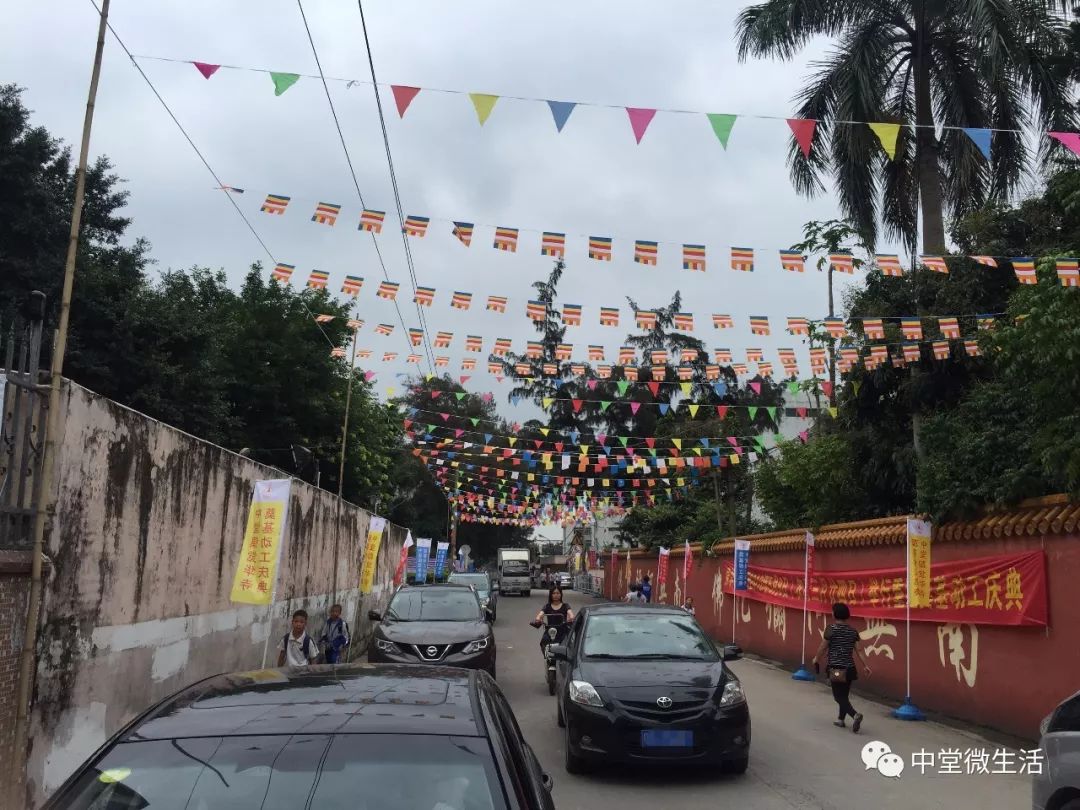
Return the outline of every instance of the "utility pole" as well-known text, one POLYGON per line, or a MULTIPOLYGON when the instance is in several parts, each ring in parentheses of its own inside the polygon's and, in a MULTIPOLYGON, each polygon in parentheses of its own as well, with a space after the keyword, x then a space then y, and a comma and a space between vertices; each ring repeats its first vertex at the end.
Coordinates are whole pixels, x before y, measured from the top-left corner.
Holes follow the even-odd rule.
POLYGON ((34 676, 35 651, 41 605, 44 538, 49 516, 52 511, 52 491, 60 417, 62 375, 69 327, 71 303, 82 214, 91 130, 101 69, 110 0, 102 0, 95 53, 81 139, 80 154, 75 177, 75 190, 58 323, 51 361, 49 398, 44 449, 41 470, 41 498, 35 515, 30 592, 20 662, 16 720, 11 767, 14 784, 21 790, 27 740, 29 706, 34 676))
POLYGON ((347 446, 349 416, 351 407, 351 395, 355 373, 355 361, 357 345, 357 330, 353 328, 352 352, 350 362, 345 413, 343 424, 340 458, 338 491, 339 500, 343 496, 344 476, 347 446))

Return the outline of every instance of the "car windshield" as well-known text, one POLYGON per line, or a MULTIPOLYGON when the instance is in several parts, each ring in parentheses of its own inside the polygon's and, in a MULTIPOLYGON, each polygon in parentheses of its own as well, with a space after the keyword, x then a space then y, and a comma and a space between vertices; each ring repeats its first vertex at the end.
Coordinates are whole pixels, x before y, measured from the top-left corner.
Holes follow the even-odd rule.
POLYGON ((226 810, 296 810, 300 808, 370 810, 503 810, 505 804, 486 740, 478 738, 429 735, 351 734, 217 737, 125 742, 112 747, 55 805, 62 810, 226 810))
POLYGON ((480 595, 487 595, 490 590, 490 586, 489 581, 486 575, 478 574, 454 574, 449 577, 449 582, 457 584, 470 585, 474 587, 480 595))
POLYGON ((673 612, 669 613, 629 612, 625 613, 593 615, 589 617, 585 628, 583 652, 586 657, 632 659, 679 659, 716 661, 719 657, 712 643, 690 615, 673 612))
POLYGON ((400 591, 393 598, 386 612, 387 618, 402 621, 458 621, 477 620, 481 618, 480 608, 476 594, 471 590, 464 588, 442 588, 419 588, 400 591))
POLYGON ((529 565, 526 561, 516 560, 511 560, 503 563, 502 567, 503 573, 523 574, 527 574, 529 569, 529 565))

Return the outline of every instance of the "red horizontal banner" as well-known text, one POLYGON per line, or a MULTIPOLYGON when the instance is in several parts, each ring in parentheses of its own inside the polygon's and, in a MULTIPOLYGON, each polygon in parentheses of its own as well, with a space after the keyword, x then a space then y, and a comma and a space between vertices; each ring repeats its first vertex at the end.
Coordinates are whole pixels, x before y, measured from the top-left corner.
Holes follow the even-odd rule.
MULTIPOLYGON (((1003 555, 931 564, 930 607, 911 609, 912 621, 1021 626, 1046 626, 1048 622, 1047 589, 1044 552, 1036 551, 1022 554, 1003 555)), ((856 617, 905 618, 906 572, 904 567, 891 568, 843 571, 813 572, 807 606, 810 611, 829 613, 834 602, 845 602, 856 617)), ((749 565, 748 590, 738 592, 740 596, 767 603, 802 609, 804 574, 801 569, 783 569, 749 565)), ((726 593, 733 593, 733 561, 723 561, 723 588, 726 593)))

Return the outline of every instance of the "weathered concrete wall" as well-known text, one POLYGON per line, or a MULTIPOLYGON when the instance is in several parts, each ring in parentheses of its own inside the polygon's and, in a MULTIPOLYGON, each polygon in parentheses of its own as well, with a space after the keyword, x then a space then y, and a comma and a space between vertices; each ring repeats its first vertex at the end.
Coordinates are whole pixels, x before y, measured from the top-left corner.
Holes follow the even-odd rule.
POLYGON ((14 756, 13 745, 19 665, 25 622, 30 580, 30 552, 0 550, 0 789, 5 788, 10 775, 8 765, 14 756))
POLYGON ((313 628, 320 628, 330 603, 342 602, 359 650, 370 633, 366 610, 384 607, 405 530, 390 526, 381 546, 375 592, 361 599, 356 585, 370 514, 306 484, 294 480, 275 604, 270 608, 230 604, 229 597, 255 480, 284 477, 282 473, 196 439, 69 383, 65 389, 56 514, 46 545, 54 570, 46 582, 27 778, 28 803, 35 806, 110 735, 146 707, 195 680, 221 672, 262 667, 264 644, 269 638, 268 665, 276 663, 275 644, 288 630, 288 617, 298 607, 308 610, 313 628))

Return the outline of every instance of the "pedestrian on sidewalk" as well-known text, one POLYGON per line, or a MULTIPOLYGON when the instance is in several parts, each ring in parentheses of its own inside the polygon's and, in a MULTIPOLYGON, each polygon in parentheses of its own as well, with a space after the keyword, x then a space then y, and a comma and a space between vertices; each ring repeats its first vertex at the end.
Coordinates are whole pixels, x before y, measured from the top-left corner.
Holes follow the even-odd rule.
POLYGON ((636 583, 630 583, 627 594, 623 597, 623 601, 632 604, 644 604, 645 602, 644 596, 640 593, 640 586, 636 583))
POLYGON ((303 610, 298 610, 292 615, 291 632, 286 634, 278 646, 278 666, 306 667, 317 660, 319 653, 319 645, 306 632, 308 614, 303 610))
POLYGON ((646 604, 651 602, 652 587, 650 583, 650 576, 647 574, 642 577, 642 582, 640 588, 640 592, 646 604))
POLYGON ((682 609, 687 612, 691 615, 695 615, 694 600, 692 596, 687 596, 682 606, 682 609))
POLYGON ((320 641, 323 646, 325 663, 330 664, 341 663, 348 660, 347 650, 350 644, 350 634, 348 624, 341 618, 342 608, 341 604, 335 604, 330 607, 328 616, 320 641))
POLYGON ((869 676, 871 671, 864 652, 861 648, 862 641, 857 630, 849 624, 850 610, 846 604, 836 603, 831 607, 835 621, 825 630, 821 644, 812 660, 816 669, 819 664, 819 659, 827 653, 827 675, 839 712, 839 718, 833 724, 844 729, 846 717, 850 714, 853 719, 852 732, 859 733, 864 716, 855 710, 850 701, 849 696, 852 682, 858 678, 858 670, 855 663, 856 657, 861 662, 865 675, 869 676))

